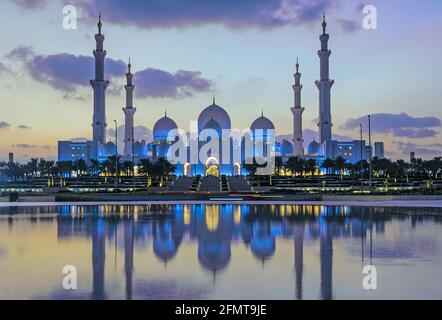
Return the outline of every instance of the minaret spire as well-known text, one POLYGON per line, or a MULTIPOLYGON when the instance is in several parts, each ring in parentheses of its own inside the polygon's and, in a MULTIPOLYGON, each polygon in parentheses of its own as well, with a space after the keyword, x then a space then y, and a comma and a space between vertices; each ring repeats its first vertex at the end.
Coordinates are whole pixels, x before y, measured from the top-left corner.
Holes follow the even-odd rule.
POLYGON ((295 150, 295 155, 299 157, 304 157, 304 149, 303 145, 304 141, 303 136, 303 130, 302 115, 305 109, 301 105, 301 92, 303 87, 300 82, 301 74, 299 71, 299 60, 297 57, 296 67, 296 71, 294 75, 295 83, 292 87, 294 91, 294 106, 291 110, 294 118, 294 134, 293 139, 295 150))
POLYGON ((213 95, 213 105, 217 104, 216 103, 216 97, 214 93, 213 95))
POLYGON ((329 59, 331 52, 328 47, 329 36, 326 32, 326 28, 327 24, 325 20, 325 15, 324 13, 322 25, 323 33, 320 35, 321 49, 317 52, 320 59, 320 80, 316 81, 316 85, 319 91, 319 123, 318 123, 320 139, 320 143, 323 144, 324 142, 332 140, 332 131, 331 102, 331 89, 334 83, 334 81, 330 79, 329 72, 329 59))
POLYGON ((134 115, 137 109, 133 107, 133 92, 135 87, 133 84, 133 75, 131 72, 131 68, 132 66, 129 57, 128 68, 128 72, 126 75, 127 83, 124 87, 126 91, 126 107, 122 109, 125 115, 125 128, 124 151, 124 156, 130 159, 132 154, 132 147, 134 140, 133 132, 134 124, 134 115))
POLYGON ((104 80, 104 63, 106 55, 106 51, 104 50, 103 45, 105 38, 103 34, 101 33, 102 29, 101 13, 100 12, 98 23, 98 34, 95 35, 96 44, 96 48, 93 52, 95 59, 95 79, 90 81, 94 91, 94 102, 93 125, 92 123, 93 131, 93 140, 103 145, 106 141, 106 129, 107 125, 106 120, 105 93, 110 81, 104 80))
POLYGON ((326 29, 327 25, 325 15, 325 11, 323 14, 323 23, 322 21, 323 34, 326 34, 326 29))

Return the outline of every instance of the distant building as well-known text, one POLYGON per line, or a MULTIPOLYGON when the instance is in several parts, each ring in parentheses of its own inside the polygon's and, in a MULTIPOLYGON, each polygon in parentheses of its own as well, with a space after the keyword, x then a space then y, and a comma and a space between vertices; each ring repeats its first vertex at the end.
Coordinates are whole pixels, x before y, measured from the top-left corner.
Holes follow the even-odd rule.
POLYGON ((14 161, 14 153, 9 153, 9 163, 13 163, 14 161))
POLYGON ((324 150, 321 151, 325 156, 325 158, 335 159, 338 157, 342 157, 347 161, 352 163, 356 163, 367 158, 366 148, 366 144, 365 140, 342 141, 330 140, 332 141, 327 141, 323 144, 324 150))
POLYGON ((374 145, 374 149, 375 153, 374 156, 379 159, 381 159, 385 158, 384 149, 384 143, 382 142, 375 142, 374 145))
POLYGON ((416 160, 416 157, 415 152, 411 152, 410 155, 410 162, 412 162, 416 160))
POLYGON ((92 159, 99 160, 99 143, 94 141, 82 141, 78 142, 72 141, 58 141, 58 161, 75 161, 81 159, 85 160, 88 164, 92 159))

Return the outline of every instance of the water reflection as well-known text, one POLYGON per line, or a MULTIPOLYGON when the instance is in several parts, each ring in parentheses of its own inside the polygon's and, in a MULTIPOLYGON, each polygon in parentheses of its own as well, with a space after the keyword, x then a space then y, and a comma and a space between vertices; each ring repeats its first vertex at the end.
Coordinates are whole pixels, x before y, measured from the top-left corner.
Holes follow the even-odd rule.
MULTIPOLYGON (((277 239, 293 239, 294 273, 294 298, 303 300, 304 262, 304 242, 319 243, 319 299, 334 299, 333 284, 334 241, 345 239, 356 239, 360 244, 359 253, 355 252, 361 261, 377 259, 410 258, 417 257, 422 251, 437 254, 441 244, 426 240, 415 239, 408 243, 397 244, 392 248, 384 242, 378 244, 372 239, 385 233, 385 224, 393 220, 411 223, 412 227, 424 222, 441 223, 440 215, 422 215, 419 209, 367 208, 343 206, 279 205, 148 205, 144 206, 104 205, 101 206, 64 206, 0 208, 0 224, 6 222, 11 226, 25 219, 33 223, 56 223, 58 240, 91 239, 92 253, 92 292, 90 298, 99 300, 109 298, 106 286, 106 259, 110 256, 115 256, 115 271, 117 267, 117 251, 124 250, 124 265, 125 299, 134 299, 134 250, 151 247, 155 256, 164 264, 164 268, 174 260, 183 243, 189 243, 197 247, 197 260, 202 269, 211 274, 214 284, 218 275, 228 268, 232 259, 232 247, 242 244, 249 248, 251 256, 264 268, 268 261, 272 261, 278 249, 277 239), (114 246, 114 254, 110 250, 110 245, 114 246), (391 212, 403 213, 398 215, 391 212)), ((160 298, 164 296, 164 292, 149 292, 151 298, 160 298)), ((286 256, 286 262, 290 263, 290 257, 286 256)), ((151 291, 152 286, 146 285, 151 291)))

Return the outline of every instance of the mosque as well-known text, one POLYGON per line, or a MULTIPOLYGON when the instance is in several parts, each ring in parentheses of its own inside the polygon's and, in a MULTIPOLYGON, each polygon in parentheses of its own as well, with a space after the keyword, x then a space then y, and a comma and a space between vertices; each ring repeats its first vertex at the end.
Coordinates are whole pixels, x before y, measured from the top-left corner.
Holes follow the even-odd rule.
MULTIPOLYGON (((293 141, 275 142, 275 127, 272 121, 262 114, 250 126, 249 135, 235 140, 232 135, 224 136, 224 132, 232 132, 231 118, 224 108, 217 104, 214 96, 212 104, 204 108, 198 117, 197 126, 197 136, 195 140, 189 139, 185 147, 186 161, 177 164, 176 174, 187 176, 200 175, 204 176, 237 175, 248 174, 243 165, 245 159, 264 158, 274 155, 286 158, 293 156, 312 158, 321 161, 327 158, 334 158, 341 156, 353 163, 366 158, 366 150, 365 141, 360 140, 341 142, 332 140, 331 90, 334 82, 329 75, 329 59, 331 52, 328 47, 329 36, 326 32, 327 23, 324 15, 322 25, 322 33, 319 38, 322 46, 318 52, 320 63, 320 79, 315 82, 319 92, 319 141, 313 140, 304 151, 302 116, 304 110, 301 99, 302 84, 299 61, 296 62, 295 82, 293 86, 294 102, 291 109, 293 117, 293 141), (207 149, 206 158, 192 161, 192 143, 198 152, 207 149), (218 139, 217 148, 209 148, 207 144, 214 143, 213 139, 218 139), (205 139, 201 139, 202 132, 210 132, 205 139), (250 140, 253 146, 251 150, 245 147, 250 140), (257 149, 258 141, 263 150, 257 149)), ((154 124, 153 131, 153 141, 148 143, 144 141, 134 141, 134 116, 137 110, 133 105, 133 95, 135 87, 133 83, 132 65, 129 60, 126 76, 127 83, 124 87, 126 92, 126 105, 123 109, 125 119, 124 152, 118 153, 116 144, 106 140, 106 130, 108 126, 106 119, 106 91, 109 81, 105 80, 104 63, 106 55, 104 48, 105 37, 102 33, 101 15, 98 22, 98 32, 95 36, 96 48, 93 52, 95 59, 95 79, 90 81, 94 92, 93 105, 93 140, 84 142, 58 141, 58 161, 74 161, 78 159, 103 161, 117 153, 127 160, 170 158, 172 152, 175 157, 177 151, 171 151, 178 142, 178 136, 171 140, 170 133, 179 129, 176 123, 167 113, 154 124)))

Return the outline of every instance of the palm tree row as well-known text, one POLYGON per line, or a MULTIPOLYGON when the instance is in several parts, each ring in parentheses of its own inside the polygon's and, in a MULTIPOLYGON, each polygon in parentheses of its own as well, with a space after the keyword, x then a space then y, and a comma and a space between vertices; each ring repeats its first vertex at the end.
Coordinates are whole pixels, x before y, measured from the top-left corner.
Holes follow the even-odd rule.
MULTIPOLYGON (((82 159, 74 161, 48 161, 44 159, 33 158, 27 163, 23 164, 16 162, 0 162, 0 175, 6 177, 12 182, 23 181, 28 181, 35 178, 60 177, 70 178, 74 175, 79 176, 114 176, 116 173, 120 176, 132 176, 134 169, 132 161, 122 161, 120 157, 111 156, 101 163, 96 160, 92 160, 88 163, 82 159)), ((151 161, 147 159, 143 159, 137 164, 139 168, 138 173, 141 175, 146 175, 154 177, 158 177, 172 174, 176 168, 166 160, 161 158, 157 161, 151 161)))
MULTIPOLYGON (((442 179, 442 157, 437 157, 431 160, 426 160, 418 159, 408 162, 401 160, 394 161, 389 159, 379 159, 375 157, 371 161, 373 177, 392 178, 396 179, 401 178, 427 179, 432 180, 442 179)), ((335 159, 326 158, 321 162, 320 166, 327 175, 337 175, 342 179, 346 176, 356 178, 362 175, 364 178, 369 176, 370 164, 366 159, 353 164, 340 157, 335 159)), ((316 175, 320 173, 317 160, 312 158, 308 159, 297 157, 291 157, 285 160, 280 157, 275 157, 275 165, 274 175, 290 175, 297 176, 316 175)), ((244 163, 244 167, 248 170, 251 175, 254 175, 259 167, 263 167, 266 165, 260 165, 255 161, 252 163, 244 163)))

